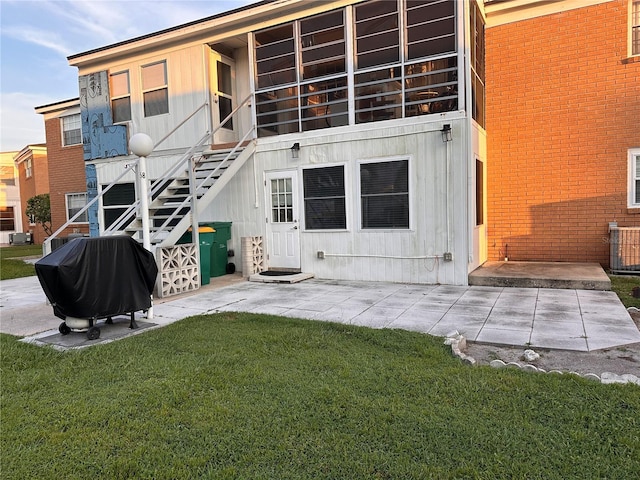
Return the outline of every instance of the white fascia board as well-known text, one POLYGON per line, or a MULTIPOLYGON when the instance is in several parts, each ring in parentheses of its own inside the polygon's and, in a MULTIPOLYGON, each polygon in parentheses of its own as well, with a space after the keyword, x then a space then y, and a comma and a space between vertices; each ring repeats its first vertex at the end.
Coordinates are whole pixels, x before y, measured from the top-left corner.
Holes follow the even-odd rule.
POLYGON ((36 113, 44 115, 46 119, 46 117, 57 116, 61 116, 61 114, 69 114, 80 113, 80 105, 79 98, 72 99, 66 100, 52 104, 40 106, 35 108, 36 113))
POLYGON ((487 19, 487 28, 543 16, 610 2, 615 0, 508 0, 497 2, 485 2, 485 8, 487 19))

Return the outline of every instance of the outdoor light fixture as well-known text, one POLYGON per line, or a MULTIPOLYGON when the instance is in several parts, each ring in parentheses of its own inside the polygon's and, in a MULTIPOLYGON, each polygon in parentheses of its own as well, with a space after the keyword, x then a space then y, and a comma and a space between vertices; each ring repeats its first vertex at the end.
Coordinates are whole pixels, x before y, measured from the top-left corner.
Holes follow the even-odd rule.
POLYGON ((292 155, 292 159, 297 159, 299 158, 300 144, 297 142, 292 145, 291 150, 292 155))
POLYGON ((444 143, 452 141, 452 134, 451 125, 449 124, 444 124, 442 130, 441 129, 442 139, 444 143))

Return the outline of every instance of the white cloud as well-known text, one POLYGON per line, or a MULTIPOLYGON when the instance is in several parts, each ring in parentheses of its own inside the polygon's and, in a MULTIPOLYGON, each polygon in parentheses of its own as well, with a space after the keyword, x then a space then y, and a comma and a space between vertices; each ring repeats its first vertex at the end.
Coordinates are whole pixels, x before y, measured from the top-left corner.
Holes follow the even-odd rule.
POLYGON ((58 33, 47 32, 44 28, 36 28, 28 26, 20 25, 21 26, 3 27, 3 34, 17 40, 41 46, 59 53, 67 57, 73 49, 64 46, 63 40, 58 33))
POLYGON ((44 95, 17 92, 0 94, 0 151, 18 151, 30 144, 45 142, 44 121, 43 116, 35 112, 35 107, 53 103, 60 100, 59 98, 52 98, 44 95))

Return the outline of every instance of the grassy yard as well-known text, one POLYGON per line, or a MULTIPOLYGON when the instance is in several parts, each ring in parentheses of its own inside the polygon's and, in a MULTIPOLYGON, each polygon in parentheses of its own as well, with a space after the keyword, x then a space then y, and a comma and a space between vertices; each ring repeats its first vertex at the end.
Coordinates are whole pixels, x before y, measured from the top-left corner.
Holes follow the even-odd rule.
POLYGON ((635 307, 640 308, 640 298, 636 298, 632 296, 632 289, 635 287, 640 287, 640 277, 636 276, 622 275, 610 275, 612 285, 612 289, 618 295, 625 307, 635 307))
POLYGON ((438 339, 407 331, 379 330, 259 315, 229 313, 194 317, 142 335, 80 351, 60 352, 17 342, 12 336, 0 335, 1 373, 1 475, 3 479, 48 478, 114 478, 317 479, 507 478, 635 478, 640 470, 640 387, 629 385, 604 385, 569 375, 546 375, 462 365, 438 339))
POLYGON ((19 258, 24 257, 42 255, 42 245, 22 245, 20 246, 12 246, 0 248, 0 280, 25 277, 35 275, 35 269, 33 265, 26 263, 19 258))

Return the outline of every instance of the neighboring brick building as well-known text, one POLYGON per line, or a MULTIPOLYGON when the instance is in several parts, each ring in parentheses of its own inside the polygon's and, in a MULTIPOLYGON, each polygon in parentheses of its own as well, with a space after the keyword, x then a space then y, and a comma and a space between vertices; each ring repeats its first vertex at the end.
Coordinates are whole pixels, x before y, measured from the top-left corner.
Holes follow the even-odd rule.
POLYGON ((488 176, 488 260, 568 261, 609 263, 608 224, 615 221, 620 226, 640 226, 640 66, 640 2, 636 0, 566 0, 558 3, 528 0, 485 1, 487 14, 486 53, 488 176))
POLYGON ((18 232, 22 232, 22 223, 20 195, 17 170, 14 163, 14 157, 20 152, 14 151, 9 152, 0 152, 0 244, 8 244, 10 239, 10 235, 18 232))
POLYGON ((20 200, 22 207, 22 219, 23 231, 33 233, 33 243, 42 243, 46 235, 41 225, 32 223, 25 213, 27 206, 27 201, 31 198, 37 195, 49 193, 49 174, 47 152, 47 147, 43 144, 26 145, 14 158, 18 169, 20 192, 20 200))
MULTIPOLYGON (((47 149, 49 161, 52 167, 49 172, 49 182, 52 218, 52 227, 53 233, 62 226, 87 203, 87 192, 80 121, 80 112, 79 99, 76 98, 43 106, 37 107, 36 112, 44 116, 47 149)), ((86 213, 57 236, 64 237, 72 233, 88 233, 89 230, 86 213)))

